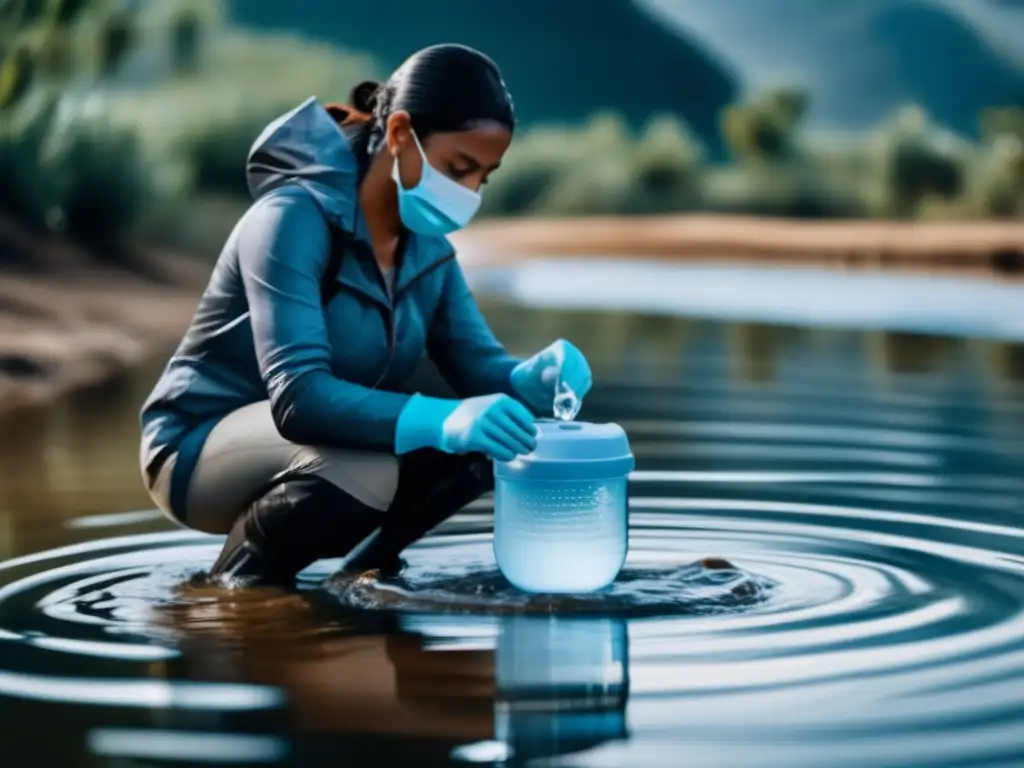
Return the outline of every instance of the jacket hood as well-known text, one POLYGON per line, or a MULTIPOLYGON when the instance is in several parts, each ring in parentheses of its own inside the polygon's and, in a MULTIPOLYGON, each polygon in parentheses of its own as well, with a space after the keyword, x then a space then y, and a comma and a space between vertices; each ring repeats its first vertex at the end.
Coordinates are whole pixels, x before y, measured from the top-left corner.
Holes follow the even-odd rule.
POLYGON ((246 172, 250 194, 256 199, 284 185, 300 185, 312 195, 325 214, 350 229, 354 226, 357 206, 358 164, 348 138, 335 121, 315 97, 310 97, 297 107, 271 122, 253 144, 248 157, 246 172))

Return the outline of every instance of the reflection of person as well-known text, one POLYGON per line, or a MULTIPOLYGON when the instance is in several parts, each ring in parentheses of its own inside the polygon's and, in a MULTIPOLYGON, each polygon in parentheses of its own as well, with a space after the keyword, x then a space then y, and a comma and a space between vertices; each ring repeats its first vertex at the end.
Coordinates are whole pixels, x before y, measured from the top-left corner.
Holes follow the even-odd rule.
POLYGON ((509 615, 498 618, 495 647, 489 648, 477 620, 464 623, 456 617, 420 620, 422 634, 411 630, 399 616, 387 612, 364 615, 356 628, 346 620, 338 622, 337 606, 328 595, 314 590, 301 592, 252 589, 240 594, 197 584, 179 588, 171 600, 152 605, 146 627, 161 644, 177 647, 182 653, 162 670, 166 677, 201 682, 242 683, 283 689, 286 695, 290 729, 301 739, 303 733, 338 734, 348 743, 351 734, 405 737, 442 754, 494 753, 502 745, 518 762, 579 752, 630 737, 626 714, 630 691, 628 627, 624 619, 541 615, 509 615))
POLYGON ((236 683, 280 689, 287 699, 288 727, 301 741, 304 733, 337 734, 347 743, 353 734, 427 739, 432 744, 447 745, 443 752, 465 741, 494 737, 493 693, 494 689, 493 653, 488 650, 430 650, 417 635, 400 634, 392 620, 380 616, 380 625, 362 626, 358 635, 331 622, 332 610, 327 598, 307 592, 250 589, 239 593, 207 588, 178 596, 178 601, 154 606, 150 624, 163 644, 172 642, 182 653, 162 670, 167 677, 198 682, 236 683))
POLYGON ((313 98, 271 124, 257 140, 249 156, 248 178, 255 200, 226 243, 188 332, 143 408, 141 462, 151 497, 165 512, 185 526, 229 536, 213 573, 286 583, 316 559, 342 557, 375 530, 381 534, 355 557, 354 567, 396 567, 400 551, 434 525, 494 486, 490 459, 508 460, 535 447, 534 415, 551 408, 556 374, 583 396, 590 387, 591 371, 579 350, 561 339, 524 362, 512 357, 496 339, 478 309, 446 235, 470 222, 481 202, 480 190, 510 145, 514 124, 512 101, 492 60, 462 45, 425 48, 406 61, 383 86, 366 82, 352 91, 353 107, 324 107, 313 98), (439 398, 402 391, 424 353, 436 364, 457 398, 439 398))

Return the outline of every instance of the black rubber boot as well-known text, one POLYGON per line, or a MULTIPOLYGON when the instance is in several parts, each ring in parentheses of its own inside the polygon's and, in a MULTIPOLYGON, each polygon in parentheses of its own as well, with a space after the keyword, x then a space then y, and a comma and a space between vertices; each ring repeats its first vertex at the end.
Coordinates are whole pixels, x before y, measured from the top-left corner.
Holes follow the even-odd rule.
POLYGON ((250 584, 285 586, 292 585, 298 572, 320 559, 342 557, 380 525, 384 513, 363 504, 331 483, 316 476, 284 478, 261 497, 236 521, 209 576, 216 578, 239 578, 250 584))
POLYGON ((489 458, 481 454, 454 455, 430 450, 425 450, 407 455, 401 465, 397 492, 380 528, 354 549, 345 564, 344 570, 360 572, 377 569, 386 574, 397 572, 403 564, 399 553, 435 527, 484 494, 494 489, 493 465, 489 458))

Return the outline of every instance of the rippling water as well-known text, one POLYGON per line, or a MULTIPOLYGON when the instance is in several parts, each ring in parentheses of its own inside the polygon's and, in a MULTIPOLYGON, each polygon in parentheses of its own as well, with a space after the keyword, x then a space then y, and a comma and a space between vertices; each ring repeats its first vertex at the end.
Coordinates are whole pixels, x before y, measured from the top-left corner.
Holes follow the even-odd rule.
POLYGON ((962 766, 1024 765, 1024 355, 1019 347, 979 341, 722 324, 650 317, 525 311, 504 304, 489 309, 499 333, 520 351, 538 348, 559 334, 576 340, 592 360, 598 385, 579 418, 618 421, 629 431, 639 463, 632 485, 631 552, 620 581, 605 595, 556 599, 520 596, 494 572, 488 499, 484 499, 408 552, 409 567, 396 580, 330 578, 331 562, 307 571, 300 593, 227 589, 206 583, 201 573, 219 549, 217 539, 173 529, 147 508, 135 467, 136 409, 154 371, 20 423, 19 439, 0 448, 0 559, 0 644, 0 757, 23 756, 27 764, 94 765, 248 764, 331 765, 400 759, 404 764, 524 762, 604 766, 962 766))

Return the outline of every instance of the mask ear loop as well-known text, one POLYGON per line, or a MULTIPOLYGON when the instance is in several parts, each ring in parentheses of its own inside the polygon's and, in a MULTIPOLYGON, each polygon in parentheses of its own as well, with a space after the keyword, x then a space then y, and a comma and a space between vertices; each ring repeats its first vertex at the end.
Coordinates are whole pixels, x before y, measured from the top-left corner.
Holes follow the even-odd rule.
POLYGON ((425 152, 421 144, 417 134, 415 130, 410 127, 410 131, 413 137, 416 146, 418 150, 422 160, 425 167, 429 165, 425 152))
POLYGON ((424 150, 414 129, 410 127, 410 131, 421 158, 421 171, 420 178, 417 184, 410 188, 405 188, 402 184, 399 171, 399 160, 396 154, 393 163, 392 178, 401 190, 410 191, 420 186, 429 173, 433 170, 428 161, 424 150))

